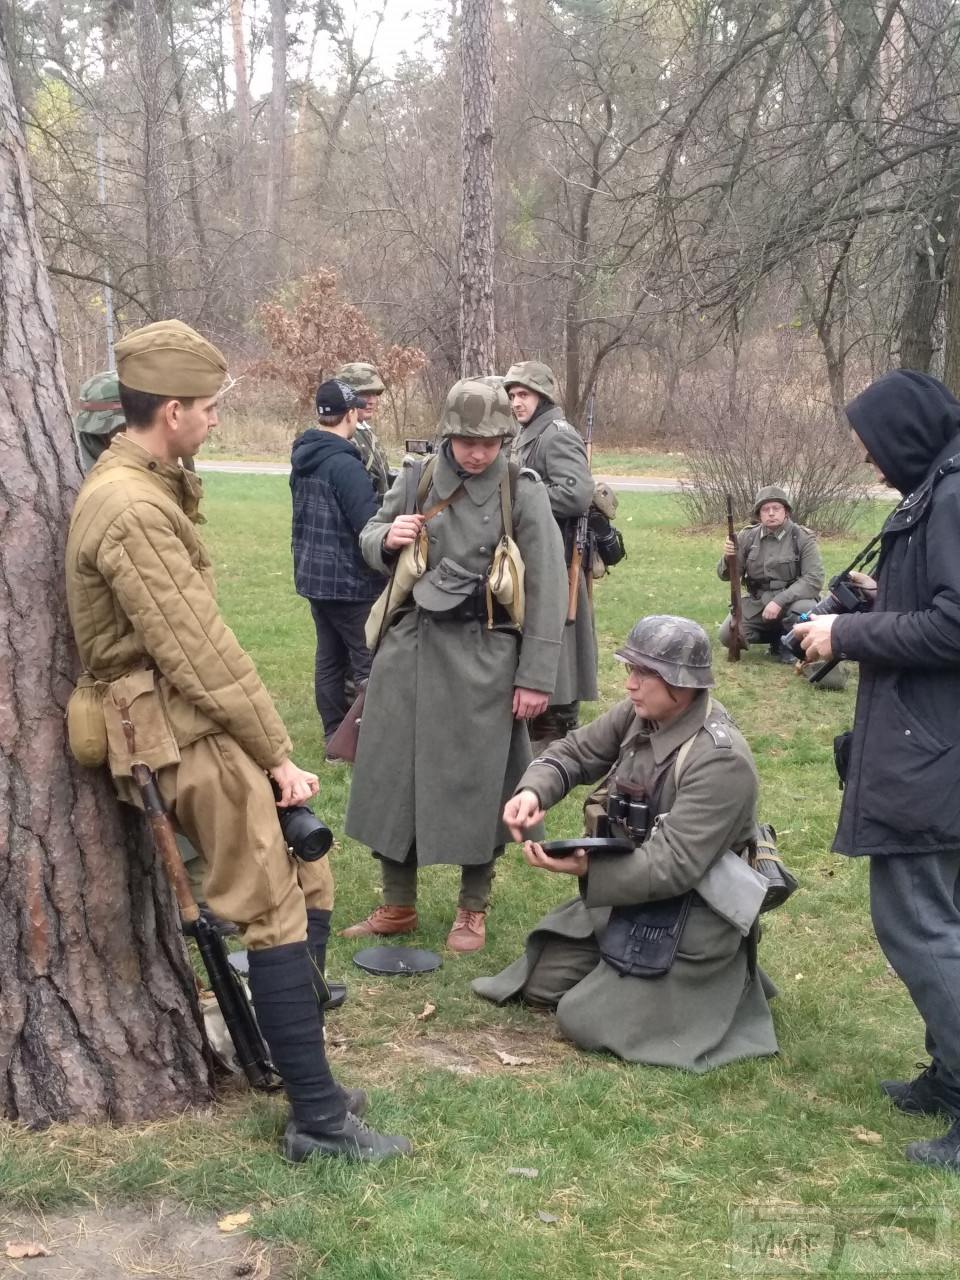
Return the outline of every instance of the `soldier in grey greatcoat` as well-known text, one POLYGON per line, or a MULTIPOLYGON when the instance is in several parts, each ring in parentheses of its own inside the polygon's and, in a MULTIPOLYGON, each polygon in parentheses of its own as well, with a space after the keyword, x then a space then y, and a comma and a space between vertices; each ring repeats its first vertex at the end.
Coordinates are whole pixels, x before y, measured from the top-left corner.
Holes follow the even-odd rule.
MULTIPOLYGON (((724 544, 724 557, 736 551, 742 580, 748 592, 742 599, 743 632, 746 643, 768 643, 771 657, 793 665, 796 659, 780 647, 780 638, 798 621, 799 616, 817 604, 824 581, 824 568, 815 536, 809 529, 794 522, 788 497, 780 487, 767 486, 757 493, 752 514, 755 522, 738 533, 735 544, 729 537, 724 544)), ((719 629, 718 638, 726 648, 730 645, 732 617, 728 617, 719 629)), ((729 582, 729 569, 726 559, 722 557, 716 569, 721 580, 729 582)))
POLYGON ((387 389, 375 366, 367 362, 352 362, 342 366, 334 375, 337 380, 344 382, 363 398, 364 405, 359 414, 359 421, 352 441, 359 451, 365 468, 370 476, 379 503, 381 503, 390 487, 393 477, 387 456, 371 424, 379 406, 379 400, 387 389))
POLYGON ((384 903, 366 920, 344 931, 344 936, 409 933, 416 928, 417 868, 438 863, 462 866, 459 908, 447 944, 455 951, 478 950, 485 942, 485 920, 496 859, 508 837, 499 814, 531 757, 526 721, 545 710, 556 679, 565 606, 565 579, 561 539, 538 475, 511 463, 502 447, 516 429, 505 391, 468 379, 450 390, 440 423, 442 449, 427 462, 415 512, 408 515, 404 472, 360 535, 362 553, 371 566, 387 573, 399 553, 426 532, 426 570, 381 640, 368 685, 345 824, 347 834, 372 848, 383 866, 384 903), (504 531, 507 506, 524 567, 525 610, 522 629, 515 626, 499 603, 488 614, 487 578, 504 531))
MULTIPOLYGON (((538 361, 524 361, 511 366, 503 381, 520 428, 512 447, 512 457, 523 466, 534 469, 544 482, 554 516, 563 534, 567 565, 572 558, 576 520, 590 509, 595 489, 583 440, 577 430, 564 418, 557 381, 551 369, 538 361)), ((597 700, 597 650, 593 612, 588 594, 587 567, 579 576, 576 621, 565 626, 557 681, 547 713, 531 724, 530 731, 535 749, 576 728, 579 721, 579 702, 597 700)))
POLYGON ((627 1060, 704 1071, 736 1059, 777 1053, 777 1043, 766 994, 775 990, 755 964, 755 920, 759 905, 755 873, 736 856, 755 837, 757 779, 749 747, 721 706, 711 700, 710 640, 697 624, 682 618, 655 616, 640 620, 616 656, 627 665, 627 698, 592 723, 551 746, 524 774, 503 814, 532 866, 579 877, 579 895, 543 918, 528 937, 524 955, 496 976, 472 983, 475 992, 499 1004, 515 997, 554 1007, 563 1033, 583 1048, 608 1050, 627 1060), (545 812, 576 786, 602 779, 607 792, 645 799, 656 822, 631 854, 584 852, 552 858, 528 835, 545 812), (672 965, 660 977, 635 976, 643 952, 630 953, 632 971, 622 975, 624 924, 628 938, 671 926, 680 935, 672 965))

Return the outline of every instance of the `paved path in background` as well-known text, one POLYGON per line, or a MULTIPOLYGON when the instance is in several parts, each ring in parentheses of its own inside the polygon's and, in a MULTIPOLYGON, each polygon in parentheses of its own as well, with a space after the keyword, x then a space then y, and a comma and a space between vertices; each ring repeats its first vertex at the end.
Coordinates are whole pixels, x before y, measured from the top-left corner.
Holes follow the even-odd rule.
MULTIPOLYGON (((226 461, 221 462, 197 460, 197 470, 202 473, 206 472, 259 475, 290 475, 290 465, 278 463, 226 461)), ((680 482, 674 477, 642 477, 597 475, 596 479, 609 483, 615 490, 629 492, 674 492, 680 490, 680 482)))

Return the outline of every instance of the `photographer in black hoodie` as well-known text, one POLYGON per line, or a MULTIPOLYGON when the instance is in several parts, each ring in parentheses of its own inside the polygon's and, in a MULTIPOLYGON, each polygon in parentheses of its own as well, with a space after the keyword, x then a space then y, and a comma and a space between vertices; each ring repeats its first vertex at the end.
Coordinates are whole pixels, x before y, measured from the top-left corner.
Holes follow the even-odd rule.
POLYGON ((906 496, 884 524, 873 608, 866 613, 818 617, 797 627, 808 660, 839 656, 860 662, 860 683, 842 806, 834 849, 850 856, 870 856, 871 917, 882 949, 907 988, 925 1024, 931 1063, 914 1081, 885 1081, 881 1086, 900 1109, 911 1114, 946 1114, 954 1123, 942 1138, 910 1143, 905 1154, 913 1162, 960 1171, 960 403, 941 382, 923 373, 900 370, 882 376, 846 407, 851 427, 887 483, 906 496))
POLYGON ((346 686, 349 674, 357 684, 368 678, 372 657, 364 639, 364 628, 371 606, 384 587, 384 577, 368 567, 359 551, 358 534, 378 508, 377 494, 357 448, 351 441, 365 400, 346 383, 334 378, 321 384, 315 398, 320 427, 307 430, 293 442, 290 481, 293 507, 292 544, 296 591, 309 600, 316 630, 315 696, 327 743, 350 708, 346 686))

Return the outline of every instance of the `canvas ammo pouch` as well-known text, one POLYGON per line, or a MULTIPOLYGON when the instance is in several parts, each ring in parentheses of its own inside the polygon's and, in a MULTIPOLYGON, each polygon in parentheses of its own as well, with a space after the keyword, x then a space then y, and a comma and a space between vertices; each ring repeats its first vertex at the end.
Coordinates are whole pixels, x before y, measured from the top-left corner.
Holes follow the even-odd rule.
POLYGON ((155 772, 180 760, 180 749, 170 723, 157 682, 157 672, 152 668, 138 668, 109 683, 103 699, 103 708, 110 770, 114 777, 130 777, 132 764, 141 760, 155 772), (124 705, 134 729, 135 753, 131 754, 122 722, 124 705))
POLYGON ((84 767, 95 768, 106 763, 108 755, 107 733, 104 716, 103 701, 108 686, 85 671, 80 677, 68 700, 66 712, 66 723, 68 742, 71 752, 77 762, 84 767))
POLYGON ((494 552, 487 580, 486 592, 487 606, 487 626, 492 629, 496 622, 494 606, 495 601, 506 609, 510 623, 522 630, 525 614, 524 565, 521 553, 513 538, 512 506, 517 482, 518 470, 514 464, 508 464, 508 481, 500 483, 500 493, 503 534, 494 552))

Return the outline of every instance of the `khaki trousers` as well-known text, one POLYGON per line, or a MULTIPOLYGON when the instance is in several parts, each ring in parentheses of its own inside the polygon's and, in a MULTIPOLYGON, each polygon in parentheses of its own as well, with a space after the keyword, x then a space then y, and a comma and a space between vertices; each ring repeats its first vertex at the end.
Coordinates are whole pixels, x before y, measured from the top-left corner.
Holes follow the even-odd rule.
MULTIPOLYGON (((246 947, 256 950, 307 940, 306 908, 333 909, 333 878, 327 857, 313 863, 301 863, 288 853, 278 822, 273 794, 267 776, 228 734, 214 734, 181 748, 181 761, 161 769, 157 776, 161 795, 176 825, 200 853, 205 865, 202 883, 206 903, 219 915, 239 925, 246 947)), ((129 776, 114 779, 120 799, 142 809, 137 788, 129 776)))

